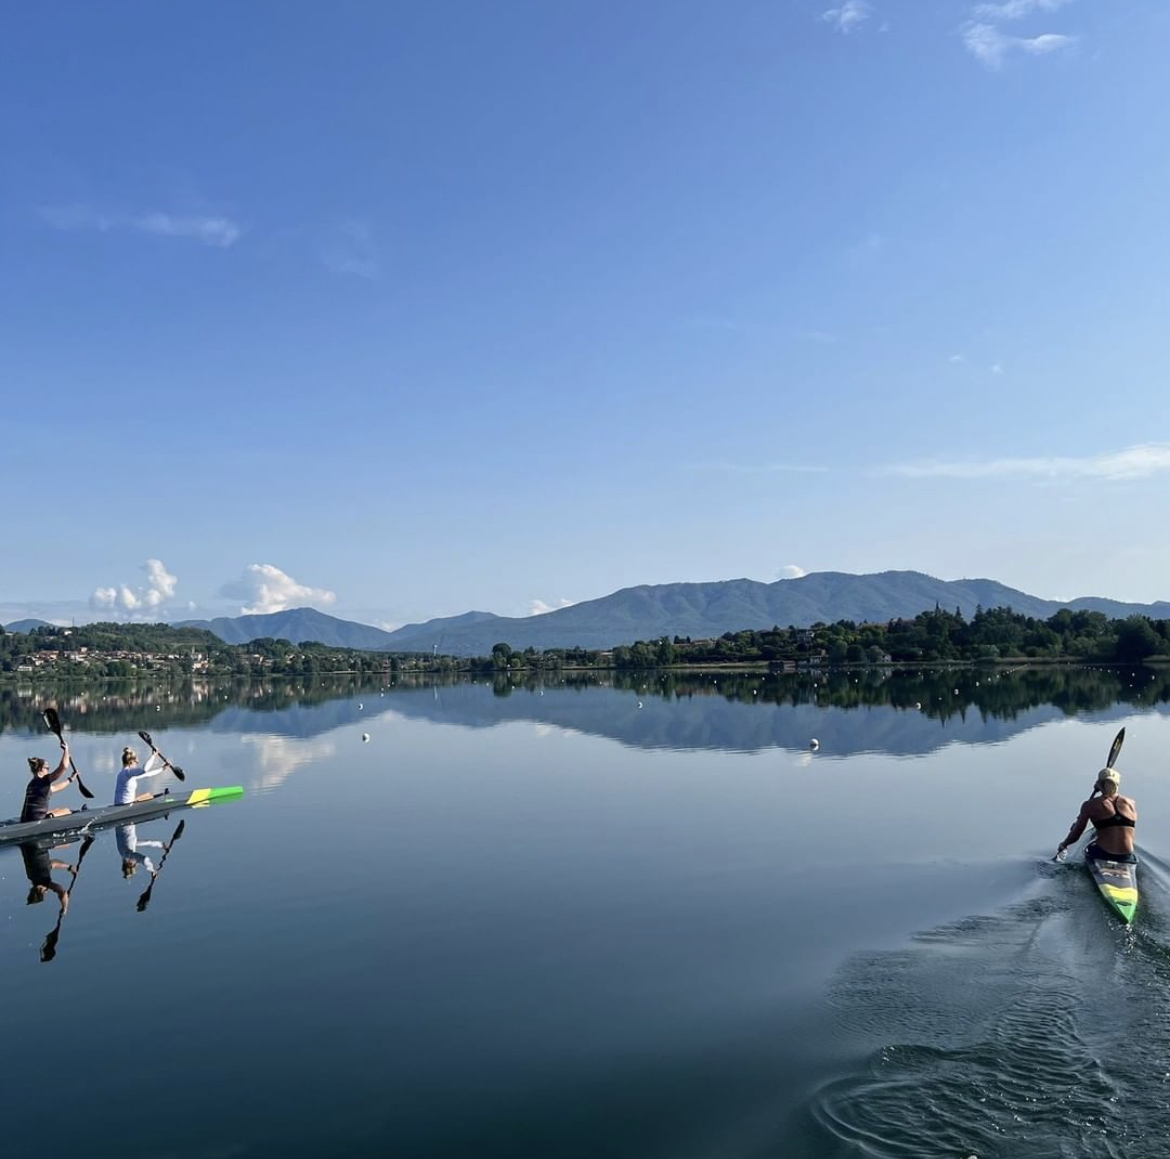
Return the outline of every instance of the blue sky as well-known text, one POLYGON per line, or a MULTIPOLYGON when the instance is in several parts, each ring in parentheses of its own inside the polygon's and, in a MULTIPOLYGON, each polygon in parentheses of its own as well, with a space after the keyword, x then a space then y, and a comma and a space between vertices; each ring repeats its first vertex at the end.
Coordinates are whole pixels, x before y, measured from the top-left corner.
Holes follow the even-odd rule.
POLYGON ((1167 366, 1170 10, 1159 0, 639 2, 211 3, 125 1, 13 7, 0 38, 0 254, 0 366, 9 548, 0 559, 0 623, 20 617, 170 619, 309 605, 387 626, 476 608, 516 616, 644 583, 912 568, 950 579, 985 575, 1045 597, 1170 598, 1170 438, 1164 401, 1167 366))

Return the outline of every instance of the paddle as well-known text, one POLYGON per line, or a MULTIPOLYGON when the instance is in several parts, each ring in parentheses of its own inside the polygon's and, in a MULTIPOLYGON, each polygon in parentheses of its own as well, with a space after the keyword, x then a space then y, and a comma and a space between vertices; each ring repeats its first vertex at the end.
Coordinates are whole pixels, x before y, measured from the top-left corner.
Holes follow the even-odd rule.
MULTIPOLYGON (((1105 768, 1114 768, 1124 742, 1125 736, 1125 729, 1123 726, 1116 735, 1109 749, 1105 768)), ((1062 861, 1066 851, 1058 851, 1052 860, 1056 862, 1062 861)), ((1098 790, 1094 789, 1093 797, 1095 796, 1098 790)))
MULTIPOLYGON (((64 747, 61 722, 55 709, 50 707, 43 710, 42 717, 46 725, 58 738, 64 747)), ((84 784, 70 755, 70 766, 72 775, 76 780, 81 795, 88 799, 94 799, 94 794, 84 784)))
MULTIPOLYGON (((50 962, 55 956, 63 918, 66 911, 66 906, 62 905, 55 926, 44 939, 40 951, 40 959, 42 963, 50 962)), ((65 896, 69 899, 75 886, 83 862, 90 848, 96 840, 94 836, 87 834, 79 854, 77 864, 73 872, 73 877, 65 896)))
POLYGON ((164 765, 172 771, 177 778, 181 781, 185 780, 185 774, 182 768, 172 764, 165 757, 156 747, 153 742, 150 734, 144 730, 140 730, 138 734, 143 741, 150 747, 151 751, 163 761, 164 765))
POLYGON ((152 872, 150 884, 138 900, 137 905, 138 912, 144 912, 149 903, 155 882, 173 846, 180 838, 184 830, 185 820, 180 820, 170 842, 164 846, 164 852, 156 869, 152 872))

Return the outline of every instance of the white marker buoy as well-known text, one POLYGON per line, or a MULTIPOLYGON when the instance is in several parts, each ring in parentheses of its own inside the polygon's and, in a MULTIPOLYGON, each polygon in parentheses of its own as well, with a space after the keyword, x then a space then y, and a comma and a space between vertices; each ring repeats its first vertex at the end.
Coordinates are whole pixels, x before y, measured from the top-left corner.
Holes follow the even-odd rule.
POLYGON ((815 750, 819 748, 819 740, 815 738, 812 738, 809 743, 809 747, 811 750, 815 750))
POLYGON ((367 743, 370 739, 370 734, 366 733, 362 733, 362 741, 367 743))

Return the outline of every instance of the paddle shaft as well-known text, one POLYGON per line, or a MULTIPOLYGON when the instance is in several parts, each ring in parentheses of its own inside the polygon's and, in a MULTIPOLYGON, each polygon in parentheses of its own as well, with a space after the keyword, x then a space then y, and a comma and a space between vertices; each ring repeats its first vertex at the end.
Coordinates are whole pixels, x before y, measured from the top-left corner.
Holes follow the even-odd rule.
MULTIPOLYGON (((58 738, 64 747, 65 742, 62 733, 62 727, 55 709, 49 708, 42 713, 42 717, 48 727, 58 738)), ((94 795, 83 782, 70 753, 70 767, 73 778, 76 779, 79 790, 84 798, 93 799, 94 795)))
POLYGON ((174 765, 162 754, 154 744, 150 734, 144 730, 140 730, 138 735, 150 748, 153 754, 159 757, 163 762, 165 767, 171 770, 177 778, 181 781, 185 780, 185 774, 182 768, 174 765))

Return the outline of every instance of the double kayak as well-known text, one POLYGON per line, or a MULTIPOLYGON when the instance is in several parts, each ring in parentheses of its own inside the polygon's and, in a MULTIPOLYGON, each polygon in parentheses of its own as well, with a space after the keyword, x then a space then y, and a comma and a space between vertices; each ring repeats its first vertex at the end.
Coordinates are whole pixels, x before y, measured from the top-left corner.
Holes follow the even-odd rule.
POLYGON ((1139 897, 1137 882, 1137 863, 1115 861, 1086 857, 1085 864, 1105 902, 1127 924, 1132 922, 1137 908, 1139 897))
POLYGON ((179 808, 200 807, 241 797, 244 791, 242 786, 203 788, 177 794, 166 791, 147 800, 125 805, 111 805, 94 808, 85 807, 61 817, 47 817, 41 821, 25 822, 15 819, 0 822, 0 845, 24 841, 60 834, 78 835, 125 822, 132 822, 168 813, 179 808))

